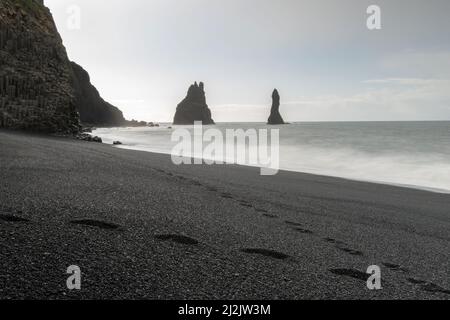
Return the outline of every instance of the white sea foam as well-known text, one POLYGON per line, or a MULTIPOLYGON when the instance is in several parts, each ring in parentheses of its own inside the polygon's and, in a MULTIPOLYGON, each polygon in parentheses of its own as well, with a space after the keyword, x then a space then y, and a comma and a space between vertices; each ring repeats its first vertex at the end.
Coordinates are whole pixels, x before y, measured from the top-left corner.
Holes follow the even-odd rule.
MULTIPOLYGON (((398 185, 440 192, 450 193, 450 122, 372 122, 370 123, 300 123, 279 127, 280 131, 280 168, 284 170, 340 177, 349 179, 398 185)), ((123 143, 122 148, 161 153, 170 154, 174 143, 170 140, 172 131, 167 124, 157 128, 123 128, 97 129, 93 134, 101 136, 106 144, 118 140, 123 143)), ((252 128, 258 129, 265 128, 265 124, 236 124, 220 124, 215 127, 224 130, 228 128, 236 129, 241 128, 245 130, 252 128)))

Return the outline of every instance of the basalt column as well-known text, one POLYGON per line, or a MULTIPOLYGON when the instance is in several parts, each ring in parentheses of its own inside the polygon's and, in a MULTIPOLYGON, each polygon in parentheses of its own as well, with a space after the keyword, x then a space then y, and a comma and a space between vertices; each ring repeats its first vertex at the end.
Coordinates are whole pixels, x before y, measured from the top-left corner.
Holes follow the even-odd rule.
POLYGON ((55 132, 74 133, 79 130, 79 118, 74 101, 74 91, 72 85, 72 72, 67 54, 50 12, 44 5, 42 0, 0 0, 0 127, 4 127, 16 129, 25 129, 46 132, 55 132))

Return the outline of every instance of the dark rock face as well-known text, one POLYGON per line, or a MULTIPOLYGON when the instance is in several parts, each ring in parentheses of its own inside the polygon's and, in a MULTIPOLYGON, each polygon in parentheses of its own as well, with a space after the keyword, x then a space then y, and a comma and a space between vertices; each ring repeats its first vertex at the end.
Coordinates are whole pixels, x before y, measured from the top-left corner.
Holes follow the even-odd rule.
POLYGON ((81 133, 77 135, 76 134, 76 139, 91 142, 102 143, 102 139, 100 137, 96 136, 92 136, 91 134, 85 133, 81 133))
POLYGON ((71 61, 71 65, 73 72, 73 84, 75 95, 75 105, 80 115, 80 119, 83 124, 86 124, 98 126, 120 126, 125 124, 125 120, 121 111, 117 108, 102 99, 98 91, 91 83, 89 74, 82 67, 71 61))
POLYGON ((188 91, 186 98, 178 105, 175 117, 174 118, 174 125, 192 125, 196 121, 202 121, 203 125, 208 125, 215 124, 211 116, 211 112, 206 102, 206 98, 204 89, 204 85, 201 81, 199 85, 197 82, 195 84, 191 85, 188 91))
POLYGON ((271 113, 267 123, 270 125, 280 125, 285 124, 285 123, 279 111, 280 103, 280 96, 276 88, 273 92, 272 97, 273 103, 272 101, 271 113))
POLYGON ((67 54, 50 12, 44 5, 42 0, 1 0, 0 5, 0 127, 38 131, 42 132, 74 134, 80 131, 80 120, 85 124, 100 126, 119 126, 127 124, 121 111, 103 100, 96 89, 90 82, 89 74, 81 67, 75 63, 69 61, 67 54))
POLYGON ((147 122, 143 121, 138 121, 133 119, 129 121, 127 119, 123 125, 129 127, 146 127, 150 125, 147 122))
POLYGON ((50 12, 43 4, 42 0, 0 0, 0 127, 48 132, 75 133, 80 130, 79 117, 76 109, 74 91, 72 85, 72 69, 60 36, 57 30, 50 12))

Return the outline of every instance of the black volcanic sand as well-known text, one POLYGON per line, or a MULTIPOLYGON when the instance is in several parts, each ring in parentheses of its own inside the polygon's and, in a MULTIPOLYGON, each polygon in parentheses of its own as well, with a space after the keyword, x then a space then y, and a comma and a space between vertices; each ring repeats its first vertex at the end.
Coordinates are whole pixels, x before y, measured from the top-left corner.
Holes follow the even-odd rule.
POLYGON ((107 298, 184 299, 393 299, 450 299, 450 195, 297 173, 281 172, 275 177, 261 177, 257 168, 230 166, 174 166, 169 156, 118 149, 111 146, 65 139, 0 131, 0 298, 80 299, 107 298), (366 287, 364 272, 373 264, 381 266, 383 290, 370 292, 366 287), (82 269, 82 291, 70 291, 66 288, 67 268, 76 264, 82 269))

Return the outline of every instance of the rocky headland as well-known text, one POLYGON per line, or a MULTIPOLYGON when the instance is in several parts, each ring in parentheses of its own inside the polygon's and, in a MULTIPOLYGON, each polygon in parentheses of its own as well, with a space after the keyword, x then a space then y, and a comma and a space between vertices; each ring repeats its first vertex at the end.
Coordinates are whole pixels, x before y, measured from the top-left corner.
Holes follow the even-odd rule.
POLYGON ((50 11, 44 4, 42 0, 1 0, 0 5, 0 128, 6 128, 50 133, 67 134, 78 134, 83 126, 144 126, 147 122, 131 121, 126 121, 121 111, 116 107, 103 100, 96 88, 91 84, 88 72, 76 63, 69 61, 67 53, 50 11))
POLYGON ((100 95, 97 89, 91 84, 90 77, 87 71, 74 62, 70 63, 73 73, 73 86, 75 94, 75 104, 80 116, 81 123, 97 126, 121 126, 126 124, 126 121, 121 111, 116 107, 105 101, 100 95))

